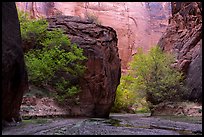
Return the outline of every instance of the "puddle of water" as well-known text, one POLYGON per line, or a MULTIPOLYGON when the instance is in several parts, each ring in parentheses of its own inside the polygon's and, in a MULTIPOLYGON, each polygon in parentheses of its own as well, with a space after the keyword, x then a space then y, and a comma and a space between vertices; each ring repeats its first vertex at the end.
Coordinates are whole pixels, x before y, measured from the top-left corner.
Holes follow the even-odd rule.
POLYGON ((181 135, 202 135, 202 133, 195 133, 192 131, 188 130, 174 129, 175 128, 162 127, 151 125, 150 124, 150 129, 158 129, 169 130, 174 131, 180 134, 181 135))
POLYGON ((202 132, 195 132, 188 130, 184 130, 165 127, 162 127, 151 125, 152 124, 148 125, 136 126, 129 124, 124 124, 120 123, 123 121, 116 119, 111 119, 113 118, 109 119, 105 121, 104 122, 104 123, 109 124, 112 126, 128 127, 138 128, 149 129, 158 129, 169 130, 174 131, 180 134, 181 135, 202 135, 202 132))
POLYGON ((109 124, 113 126, 121 126, 120 122, 122 121, 115 119, 110 119, 106 121, 103 123, 109 124))
POLYGON ((32 119, 22 120, 22 124, 43 124, 53 121, 51 119, 39 118, 35 119, 32 119))
POLYGON ((155 116, 153 117, 158 117, 159 118, 173 121, 177 121, 190 123, 195 124, 202 124, 202 117, 197 117, 183 116, 173 116, 166 115, 162 116, 155 116))
POLYGON ((109 118, 111 119, 105 121, 104 123, 109 124, 112 126, 121 127, 135 127, 132 125, 127 123, 125 124, 120 123, 123 121, 116 119, 109 118))

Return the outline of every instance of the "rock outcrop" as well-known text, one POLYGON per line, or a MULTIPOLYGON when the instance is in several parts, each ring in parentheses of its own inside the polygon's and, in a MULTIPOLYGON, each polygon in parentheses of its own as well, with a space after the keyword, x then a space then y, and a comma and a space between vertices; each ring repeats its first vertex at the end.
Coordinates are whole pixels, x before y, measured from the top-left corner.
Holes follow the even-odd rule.
POLYGON ((48 17, 55 15, 61 15, 78 16, 82 18, 86 18, 91 17, 97 19, 98 23, 100 23, 105 26, 109 26, 113 28, 116 32, 118 37, 118 43, 119 55, 121 59, 121 65, 124 70, 128 68, 128 63, 136 52, 138 47, 143 47, 144 51, 147 51, 151 47, 156 45, 163 32, 165 31, 168 24, 168 19, 171 13, 171 9, 170 2, 16 2, 17 6, 22 10, 30 12, 32 17, 36 17, 37 18, 41 16, 48 17))
POLYGON ((81 18, 72 16, 59 16, 47 18, 49 25, 49 30, 52 30, 54 28, 62 28, 68 36, 73 44, 75 43, 84 50, 84 54, 88 59, 86 63, 87 68, 84 75, 80 80, 79 84, 82 90, 79 94, 79 98, 80 104, 71 104, 67 106, 68 110, 68 114, 72 116, 78 116, 101 117, 108 117, 112 106, 114 102, 117 87, 120 81, 121 69, 121 64, 118 52, 116 31, 110 27, 106 27, 101 25, 98 25, 89 21, 83 20, 81 18))
POLYGON ((19 112, 22 99, 24 91, 28 89, 28 85, 27 74, 25 67, 23 52, 21 45, 20 25, 19 24, 17 12, 16 7, 14 2, 3 2, 2 5, 2 59, 2 113, 1 111, 2 117, 2 122, 5 121, 9 122, 16 121, 20 121, 20 116, 19 112))
POLYGON ((167 51, 173 53, 176 57, 176 61, 173 65, 181 71, 183 71, 186 76, 186 84, 189 88, 190 89, 189 94, 190 94, 189 99, 195 101, 202 102, 202 7, 201 2, 172 2, 172 17, 170 18, 168 27, 166 31, 163 35, 158 43, 159 46, 165 51, 167 51))
POLYGON ((198 103, 188 102, 163 102, 155 106, 151 113, 151 116, 173 116, 171 115, 179 116, 177 115, 182 116, 187 116, 202 117, 202 105, 196 104, 198 103))

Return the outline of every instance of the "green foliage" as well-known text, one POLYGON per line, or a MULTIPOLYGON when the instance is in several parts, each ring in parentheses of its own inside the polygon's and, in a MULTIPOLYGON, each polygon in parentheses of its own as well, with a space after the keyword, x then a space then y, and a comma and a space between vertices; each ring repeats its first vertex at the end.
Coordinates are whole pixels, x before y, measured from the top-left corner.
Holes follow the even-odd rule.
POLYGON ((183 85, 183 78, 182 73, 178 71, 170 66, 175 60, 173 56, 171 54, 162 52, 160 48, 158 46, 151 48, 151 49, 148 54, 143 53, 142 49, 139 49, 137 54, 134 56, 133 63, 132 61, 130 65, 131 67, 131 75, 137 78, 134 82, 136 86, 137 84, 138 90, 138 92, 144 92, 146 96, 146 100, 155 105, 161 102, 168 101, 174 101, 182 98, 185 93, 185 89, 183 85))
POLYGON ((61 92, 58 93, 63 94, 65 94, 65 98, 68 97, 70 97, 76 94, 81 89, 77 86, 71 86, 69 81, 66 80, 62 77, 60 82, 55 83, 55 87, 61 92))
POLYGON ((65 103, 67 99, 69 99, 75 95, 80 92, 80 87, 78 86, 72 86, 69 88, 64 88, 64 85, 59 83, 55 84, 58 85, 56 86, 60 88, 58 89, 60 89, 57 95, 56 96, 57 101, 61 104, 67 104, 65 103))
POLYGON ((19 16, 22 38, 23 41, 29 44, 33 44, 35 45, 34 49, 30 49, 29 51, 25 53, 25 60, 28 71, 29 82, 35 85, 45 85, 50 84, 56 88, 60 96, 62 96, 73 95, 77 92, 79 88, 75 85, 70 85, 68 80, 62 77, 57 81, 55 82, 59 84, 52 85, 51 80, 56 76, 57 72, 62 72, 66 75, 67 74, 74 76, 81 76, 85 70, 85 66, 81 63, 87 58, 83 54, 83 49, 78 48, 76 44, 71 44, 70 40, 64 33, 61 29, 53 29, 52 31, 48 31, 48 22, 43 19, 34 20, 28 18, 28 15, 23 13, 19 11, 19 16))
POLYGON ((138 79, 129 74, 125 74, 123 75, 122 75, 120 80, 120 84, 117 89, 116 94, 115 103, 114 101, 114 106, 113 106, 111 111, 114 112, 123 112, 121 111, 129 112, 134 111, 134 113, 138 112, 142 113, 149 112, 148 104, 147 103, 144 94, 141 92, 136 92, 139 90, 139 86, 135 84, 135 80, 138 79))
POLYGON ((157 46, 150 49, 149 53, 145 53, 139 48, 137 54, 133 57, 133 61, 130 64, 130 69, 128 74, 122 75, 121 80, 116 92, 116 96, 113 108, 112 109, 113 112, 118 112, 122 110, 127 110, 131 107, 135 108, 135 112, 148 112, 152 109, 153 105, 166 101, 175 101, 181 99, 185 94, 185 88, 183 85, 183 78, 182 73, 169 66, 174 62, 174 58, 171 54, 162 52, 157 46))
MULTIPOLYGON (((78 75, 83 73, 84 67, 84 66, 76 63, 85 59, 83 55, 83 50, 76 47, 76 45, 68 45, 70 43, 67 37, 63 37, 62 33, 58 33, 57 37, 60 37, 60 39, 54 38, 49 39, 49 37, 45 39, 46 40, 41 43, 44 47, 41 49, 35 49, 28 51, 25 55, 26 64, 28 69, 29 75, 29 80, 37 84, 42 83, 46 83, 51 80, 51 79, 54 75, 56 71, 60 70, 65 72, 70 73, 73 75, 78 75), (61 49, 62 43, 66 45, 67 47, 72 48, 69 52, 64 49, 61 49), (53 47, 50 45, 54 45, 53 47), (68 66, 72 66, 72 68, 70 67, 68 66), (54 40, 57 39, 56 41, 54 40)), ((56 30, 57 32, 60 30, 56 30)), ((55 31, 53 31, 54 33, 55 35, 55 31)))
POLYGON ((48 23, 45 19, 37 19, 39 20, 31 19, 29 18, 29 14, 25 12, 18 10, 18 15, 20 24, 20 28, 21 32, 22 41, 27 43, 30 44, 35 45, 38 49, 41 43, 44 39, 46 36, 47 31, 48 23))
POLYGON ((136 95, 134 91, 132 90, 131 89, 131 84, 133 83, 134 79, 134 78, 129 75, 123 75, 120 80, 120 84, 117 89, 116 94, 115 103, 114 101, 114 106, 112 108, 112 112, 120 112, 122 110, 124 111, 128 111, 129 107, 130 107, 134 104, 136 99, 136 95))

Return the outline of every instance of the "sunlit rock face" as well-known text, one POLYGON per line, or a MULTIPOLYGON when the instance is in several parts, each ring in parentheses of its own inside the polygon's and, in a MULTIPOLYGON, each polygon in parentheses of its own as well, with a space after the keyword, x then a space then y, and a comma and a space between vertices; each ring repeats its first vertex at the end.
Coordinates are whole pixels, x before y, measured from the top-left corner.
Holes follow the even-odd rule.
POLYGON ((127 65, 131 58, 137 51, 137 47, 142 47, 146 51, 157 43, 162 34, 165 30, 167 26, 169 17, 171 13, 171 7, 169 2, 16 2, 18 8, 31 13, 32 17, 41 17, 39 16, 49 17, 55 15, 61 15, 61 14, 65 15, 78 16, 84 18, 88 16, 92 15, 97 17, 98 22, 105 26, 109 26, 116 30, 118 38, 118 42, 119 54, 122 61, 122 68, 127 70, 127 65))

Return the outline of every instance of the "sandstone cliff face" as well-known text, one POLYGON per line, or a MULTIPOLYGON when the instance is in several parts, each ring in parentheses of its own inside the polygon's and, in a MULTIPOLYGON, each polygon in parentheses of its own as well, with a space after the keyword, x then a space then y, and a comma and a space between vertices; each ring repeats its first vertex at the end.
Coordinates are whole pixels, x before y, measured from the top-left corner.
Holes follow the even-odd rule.
POLYGON ((14 2, 3 2, 2 5, 2 10, 5 12, 2 12, 2 113, 2 121, 6 121, 10 122, 14 120, 19 121, 20 119, 19 114, 20 106, 21 104, 24 91, 28 89, 28 85, 27 74, 25 69, 25 65, 24 61, 23 52, 21 45, 20 27, 17 14, 16 7, 14 2))
POLYGON ((136 53, 138 47, 143 47, 145 51, 146 51, 157 43, 162 34, 165 30, 167 26, 169 17, 171 13, 170 11, 171 7, 170 8, 170 3, 166 2, 15 2, 19 8, 30 12, 33 17, 38 17, 42 16, 47 17, 58 14, 58 15, 62 14, 66 15, 77 16, 84 18, 88 15, 92 15, 97 17, 99 21, 105 26, 109 26, 116 30, 118 37, 118 42, 119 54, 122 61, 122 68, 125 69, 127 68, 127 64, 131 59, 132 55, 136 53))
POLYGON ((189 99, 194 101, 198 101, 201 102, 202 100, 202 16, 201 11, 202 13, 202 7, 201 2, 173 2, 172 5, 172 14, 173 14, 167 29, 163 36, 161 38, 158 44, 161 48, 162 47, 164 51, 168 51, 173 53, 176 57, 176 61, 174 65, 176 67, 180 70, 184 72, 186 75, 186 83, 190 89, 190 94, 189 99))
POLYGON ((54 17, 47 18, 49 25, 49 30, 52 30, 54 28, 61 28, 65 30, 65 32, 69 37, 72 43, 76 43, 80 47, 84 49, 84 54, 88 59, 86 63, 86 67, 87 67, 86 71, 84 75, 80 80, 79 84, 81 87, 81 91, 78 97, 81 104, 75 104, 71 103, 65 107, 70 109, 68 109, 68 114, 72 116, 78 116, 101 117, 108 117, 112 106, 114 102, 115 98, 115 93, 120 81, 121 69, 121 65, 118 52, 117 41, 117 36, 115 30, 110 27, 101 26, 85 20, 83 20, 77 17, 69 16, 60 16, 54 17))

